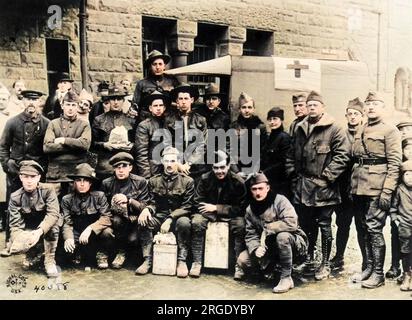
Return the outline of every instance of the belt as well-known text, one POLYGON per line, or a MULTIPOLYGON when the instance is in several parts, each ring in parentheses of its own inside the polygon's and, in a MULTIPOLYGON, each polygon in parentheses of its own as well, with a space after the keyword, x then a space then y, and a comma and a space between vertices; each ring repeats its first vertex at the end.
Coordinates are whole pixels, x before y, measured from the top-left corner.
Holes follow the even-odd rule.
POLYGON ((385 158, 364 158, 360 157, 354 159, 355 163, 359 164, 360 166, 365 165, 376 165, 385 164, 387 163, 387 159, 385 158))

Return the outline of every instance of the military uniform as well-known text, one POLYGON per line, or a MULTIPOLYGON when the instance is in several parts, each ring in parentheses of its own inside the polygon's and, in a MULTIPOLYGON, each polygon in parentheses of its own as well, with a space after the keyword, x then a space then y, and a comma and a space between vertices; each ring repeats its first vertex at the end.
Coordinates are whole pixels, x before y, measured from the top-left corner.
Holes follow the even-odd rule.
POLYGON ((43 252, 42 245, 44 246, 45 257, 44 262, 47 273, 50 267, 56 267, 55 254, 57 246, 59 231, 62 221, 62 217, 59 211, 59 204, 56 193, 52 188, 39 184, 34 191, 30 193, 21 188, 11 194, 8 208, 10 216, 10 240, 13 241, 20 231, 25 230, 32 230, 41 229, 43 232, 43 243, 40 241, 26 253, 26 259, 34 259, 39 253, 43 252))
POLYGON ((244 241, 245 228, 244 215, 246 191, 243 179, 235 173, 229 171, 226 176, 222 181, 217 179, 213 171, 202 175, 197 184, 195 190, 195 204, 196 212, 191 216, 192 228, 192 249, 193 261, 202 265, 203 255, 203 250, 206 230, 209 221, 225 221, 229 223, 230 230, 234 237, 234 246, 236 259, 245 246, 244 241), (199 204, 206 203, 217 205, 217 210, 216 214, 206 216, 199 213, 199 204))
POLYGON ((149 179, 149 189, 154 201, 154 213, 148 226, 142 228, 143 236, 142 240, 145 247, 144 252, 151 252, 153 240, 153 233, 157 232, 164 221, 168 218, 173 219, 171 231, 177 235, 178 253, 178 261, 186 262, 190 241, 190 230, 191 232, 190 216, 192 212, 194 193, 194 183, 193 179, 180 173, 169 175, 162 173, 149 179))
MULTIPOLYGON (((401 140, 401 135, 397 128, 384 122, 380 119, 370 120, 355 137, 352 149, 353 158, 355 163, 352 170, 351 183, 351 191, 355 205, 355 220, 360 227, 364 236, 364 247, 361 249, 363 257, 363 274, 360 280, 366 280, 371 277, 372 271, 376 271, 374 278, 380 278, 383 266, 385 253, 385 242, 382 232, 387 216, 387 209, 382 207, 381 200, 389 202, 397 185, 399 176, 399 169, 402 157, 401 140)), ((378 281, 380 286, 382 281, 378 281)))
POLYGON ((44 139, 44 151, 49 157, 49 164, 46 177, 48 182, 67 182, 71 180, 67 178, 67 175, 72 173, 77 165, 81 163, 87 162, 87 152, 91 144, 91 130, 90 125, 86 122, 77 118, 73 120, 69 120, 62 116, 58 119, 54 119, 49 124, 44 139), (65 141, 64 144, 58 144, 54 142, 55 138, 64 137, 65 141))

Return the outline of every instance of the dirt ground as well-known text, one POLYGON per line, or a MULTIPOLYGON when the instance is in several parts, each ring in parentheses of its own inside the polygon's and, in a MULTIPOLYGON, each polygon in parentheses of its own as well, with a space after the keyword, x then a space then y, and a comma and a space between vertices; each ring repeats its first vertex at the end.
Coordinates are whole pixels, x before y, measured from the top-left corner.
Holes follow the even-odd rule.
MULTIPOLYGON (((351 236, 346 253, 344 270, 334 274, 328 279, 320 282, 310 279, 304 282, 295 279, 295 288, 287 293, 283 294, 273 294, 271 289, 276 284, 272 281, 260 282, 237 282, 232 279, 232 275, 224 272, 203 273, 199 279, 180 279, 176 277, 152 275, 140 276, 134 276, 135 265, 130 265, 121 270, 98 270, 94 269, 90 272, 86 272, 81 269, 64 269, 62 275, 62 281, 66 285, 59 290, 51 290, 47 288, 48 284, 47 278, 42 270, 24 271, 21 267, 22 255, 0 258, 0 300, 28 299, 32 300, 43 299, 69 300, 74 299, 87 300, 92 299, 107 300, 154 300, 165 299, 188 300, 186 299, 203 300, 215 299, 220 300, 278 300, 282 299, 299 300, 362 300, 367 299, 402 300, 412 299, 409 292, 401 292, 396 281, 386 281, 385 285, 379 288, 371 290, 361 288, 360 284, 352 284, 349 277, 355 272, 360 270, 361 259, 356 240, 356 231, 352 223, 351 236), (20 284, 11 285, 12 280, 21 280, 20 284)), ((388 224, 385 228, 385 237, 387 244, 385 271, 390 267, 390 229, 388 224)), ((0 243, 4 243, 4 231, 0 236, 0 243)), ((336 228, 333 224, 333 231, 336 232, 336 228)))

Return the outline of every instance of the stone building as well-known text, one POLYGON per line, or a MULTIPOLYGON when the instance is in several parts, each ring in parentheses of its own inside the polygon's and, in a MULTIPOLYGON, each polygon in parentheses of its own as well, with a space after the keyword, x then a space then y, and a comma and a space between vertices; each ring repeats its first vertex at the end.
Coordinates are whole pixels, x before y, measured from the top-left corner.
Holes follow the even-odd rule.
MULTIPOLYGON (((375 87, 391 96, 395 108, 405 112, 411 110, 412 26, 409 21, 412 4, 409 0, 286 0, 160 0, 154 1, 150 0, 20 0, 16 1, 2 1, 2 9, 0 13, 0 81, 9 86, 20 76, 27 81, 28 87, 48 92, 54 85, 56 72, 68 71, 75 80, 75 87, 80 88, 84 85, 95 91, 100 80, 118 81, 125 77, 135 81, 144 77, 143 62, 148 52, 154 48, 168 52, 172 57, 172 68, 229 54, 233 55, 282 56, 286 57, 362 61, 367 64, 371 81, 375 87), (82 31, 82 20, 83 16, 85 25, 84 38, 82 31), (82 41, 87 49, 82 51, 82 41)), ((189 81, 202 84, 210 80, 204 77, 190 77, 189 81)))

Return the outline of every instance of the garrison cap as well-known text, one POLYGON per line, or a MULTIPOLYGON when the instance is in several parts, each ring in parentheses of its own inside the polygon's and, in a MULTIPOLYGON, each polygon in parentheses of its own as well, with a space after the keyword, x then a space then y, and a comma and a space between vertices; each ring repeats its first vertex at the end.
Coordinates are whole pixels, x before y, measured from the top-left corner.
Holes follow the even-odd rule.
POLYGON ((257 172, 259 173, 254 173, 249 175, 246 181, 247 185, 250 187, 257 184, 264 183, 269 183, 269 181, 265 174, 261 172, 257 172))

